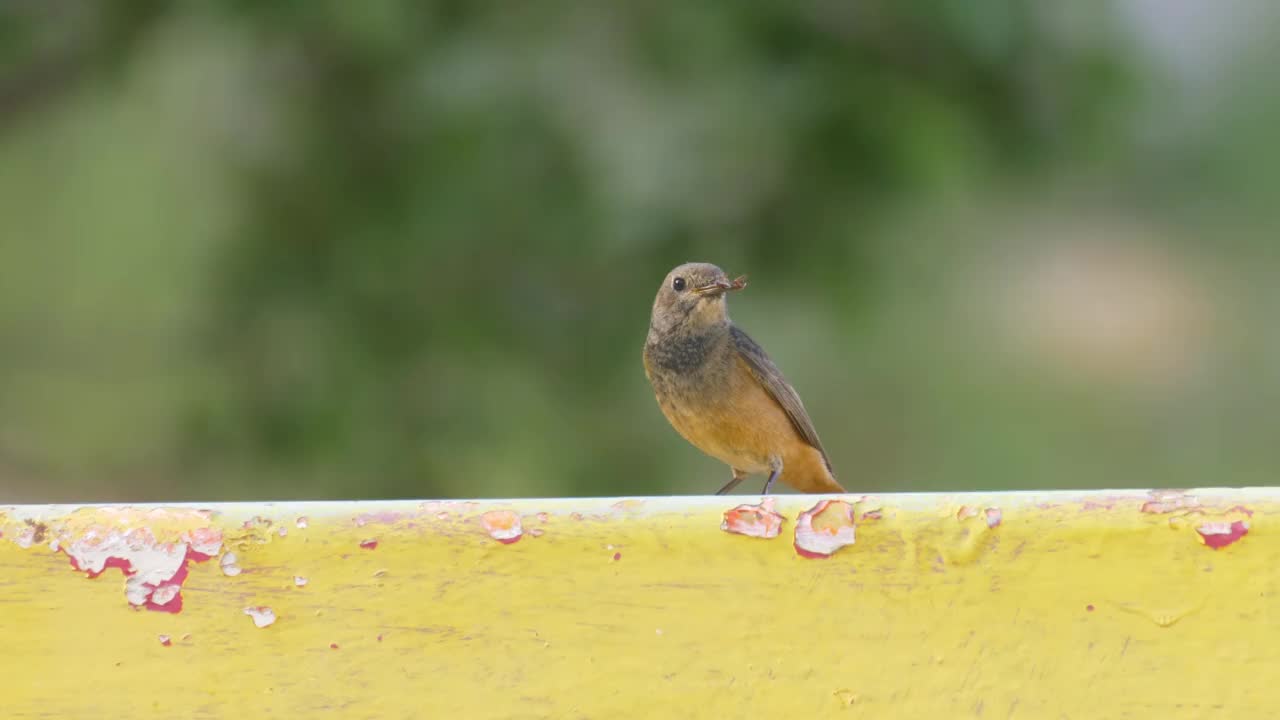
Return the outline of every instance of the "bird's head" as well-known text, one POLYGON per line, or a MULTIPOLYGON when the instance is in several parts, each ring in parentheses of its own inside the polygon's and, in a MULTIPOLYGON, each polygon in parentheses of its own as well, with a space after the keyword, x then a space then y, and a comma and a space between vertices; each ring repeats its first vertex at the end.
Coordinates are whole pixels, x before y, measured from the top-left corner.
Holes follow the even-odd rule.
POLYGON ((746 275, 730 280, 721 268, 709 263, 686 263, 675 268, 668 273, 657 293, 653 306, 651 326, 660 331, 667 332, 678 329, 693 330, 716 325, 727 321, 726 294, 746 287, 746 275))

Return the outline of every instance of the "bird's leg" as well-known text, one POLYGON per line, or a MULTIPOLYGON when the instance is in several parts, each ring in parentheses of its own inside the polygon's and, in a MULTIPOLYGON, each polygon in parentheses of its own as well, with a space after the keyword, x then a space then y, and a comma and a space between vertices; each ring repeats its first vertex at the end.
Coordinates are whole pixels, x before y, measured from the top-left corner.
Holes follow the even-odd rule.
POLYGON ((761 494, 766 495, 770 494, 771 489, 777 479, 781 475, 783 468, 783 464, 781 459, 774 459, 772 463, 772 470, 765 484, 761 494))
POLYGON ((732 479, 716 492, 716 495, 724 495, 731 491, 746 477, 748 473, 733 467, 732 471, 733 475, 732 479))

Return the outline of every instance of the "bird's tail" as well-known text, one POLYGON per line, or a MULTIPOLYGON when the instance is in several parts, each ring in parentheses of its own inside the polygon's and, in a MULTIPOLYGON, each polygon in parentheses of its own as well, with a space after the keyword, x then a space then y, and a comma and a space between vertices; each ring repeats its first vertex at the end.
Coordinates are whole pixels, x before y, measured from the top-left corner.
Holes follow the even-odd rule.
POLYGON ((786 464, 782 478, 785 483, 802 492, 813 494, 843 494, 847 492, 836 479, 825 454, 815 448, 808 448, 812 452, 805 453, 799 458, 795 458, 786 464))

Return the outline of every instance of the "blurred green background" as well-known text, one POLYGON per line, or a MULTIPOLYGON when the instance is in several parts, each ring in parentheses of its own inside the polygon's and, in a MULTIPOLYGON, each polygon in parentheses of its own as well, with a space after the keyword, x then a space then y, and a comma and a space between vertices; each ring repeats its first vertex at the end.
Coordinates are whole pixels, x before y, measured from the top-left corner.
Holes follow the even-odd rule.
POLYGON ((767 348, 804 397, 843 483, 852 491, 935 490, 1271 484, 1280 468, 1280 329, 1276 326, 1280 89, 1274 81, 1276 8, 1263 2, 1166 0, 1090 3, 940 0, 770 3, 412 2, 95 2, 91 0, 8 0, 0 4, 0 501, 141 501, 591 495, 714 492, 728 471, 681 440, 659 414, 639 359, 653 296, 668 268, 688 260, 710 261, 753 280, 731 303, 732 316, 767 348))

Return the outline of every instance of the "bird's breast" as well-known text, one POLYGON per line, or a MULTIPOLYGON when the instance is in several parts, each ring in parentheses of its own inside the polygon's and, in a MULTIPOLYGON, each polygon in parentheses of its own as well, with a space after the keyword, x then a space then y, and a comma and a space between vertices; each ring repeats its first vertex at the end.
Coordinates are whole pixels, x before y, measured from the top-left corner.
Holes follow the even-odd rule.
POLYGON ((646 361, 656 370, 670 374, 683 375, 693 374, 705 369, 718 345, 724 345, 723 339, 712 335, 701 334, 677 334, 650 337, 645 349, 646 361))
POLYGON ((732 352, 709 354, 702 363, 679 373, 647 356, 646 367, 660 407, 671 425, 690 442, 708 454, 738 468, 752 472, 767 471, 772 456, 780 456, 788 445, 795 440, 795 432, 785 414, 741 365, 732 352))

